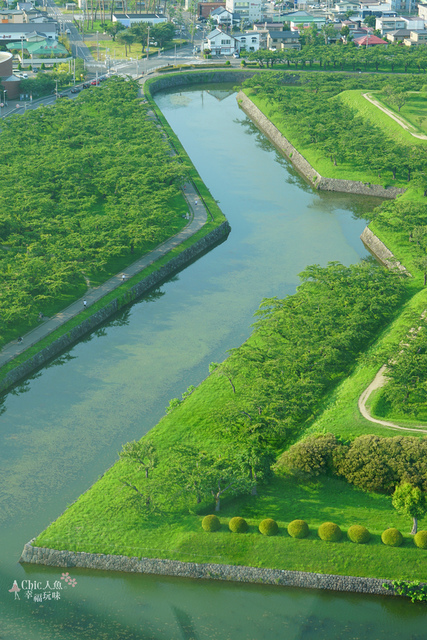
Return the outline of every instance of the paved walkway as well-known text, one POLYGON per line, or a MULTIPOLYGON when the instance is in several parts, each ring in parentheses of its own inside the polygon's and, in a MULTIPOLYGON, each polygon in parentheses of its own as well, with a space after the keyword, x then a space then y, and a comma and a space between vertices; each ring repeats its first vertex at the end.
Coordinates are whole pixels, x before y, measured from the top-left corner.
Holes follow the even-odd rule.
POLYGON ((369 421, 385 427, 392 428, 397 430, 421 433, 427 433, 427 430, 424 425, 412 427, 404 427, 392 422, 373 418, 366 406, 366 403, 373 391, 381 387, 385 384, 386 380, 384 373, 387 365, 383 365, 376 375, 374 379, 361 395, 359 398, 358 405, 359 410, 363 417, 369 421))
POLYGON ((4 365, 35 344, 72 318, 82 313, 82 320, 87 313, 84 307, 84 300, 89 308, 107 294, 121 286, 125 274, 125 281, 134 276, 189 238, 202 228, 207 220, 207 212, 205 207, 194 187, 191 183, 186 183, 183 192, 189 206, 190 214, 190 221, 184 229, 132 264, 125 270, 116 275, 98 287, 89 288, 85 296, 81 298, 53 317, 45 320, 32 330, 23 336, 23 341, 20 343, 16 340, 5 346, 0 352, 0 366, 4 365))
POLYGON ((362 94, 365 99, 378 108, 395 121, 405 130, 411 135, 416 138, 420 139, 427 140, 427 135, 414 133, 410 130, 412 125, 408 124, 406 120, 398 116, 390 110, 383 106, 376 100, 366 93, 362 94))

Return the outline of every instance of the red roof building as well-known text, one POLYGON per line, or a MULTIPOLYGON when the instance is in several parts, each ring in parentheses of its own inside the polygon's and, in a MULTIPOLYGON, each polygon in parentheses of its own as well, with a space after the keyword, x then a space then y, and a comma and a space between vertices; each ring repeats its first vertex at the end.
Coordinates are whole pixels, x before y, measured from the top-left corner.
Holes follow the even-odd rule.
POLYGON ((357 38, 353 41, 360 47, 368 47, 380 45, 386 45, 389 43, 388 42, 374 35, 369 35, 358 38, 357 38))

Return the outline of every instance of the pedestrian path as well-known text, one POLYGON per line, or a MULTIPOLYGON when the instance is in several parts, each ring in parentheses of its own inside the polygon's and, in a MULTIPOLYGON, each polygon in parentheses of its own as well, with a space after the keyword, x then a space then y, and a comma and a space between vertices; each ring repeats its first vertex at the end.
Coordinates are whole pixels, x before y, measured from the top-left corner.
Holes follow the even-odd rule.
POLYGON ((20 343, 16 340, 9 343, 0 351, 0 366, 5 365, 27 349, 46 337, 56 329, 81 313, 83 319, 90 314, 90 307, 104 296, 122 285, 124 274, 125 282, 134 276, 192 236, 203 227, 207 220, 207 211, 205 206, 192 183, 186 183, 183 190, 190 212, 190 221, 179 233, 167 240, 132 264, 125 270, 116 275, 97 287, 89 288, 84 296, 53 317, 45 320, 25 335, 20 343), (87 304, 87 309, 84 308, 84 300, 87 304))

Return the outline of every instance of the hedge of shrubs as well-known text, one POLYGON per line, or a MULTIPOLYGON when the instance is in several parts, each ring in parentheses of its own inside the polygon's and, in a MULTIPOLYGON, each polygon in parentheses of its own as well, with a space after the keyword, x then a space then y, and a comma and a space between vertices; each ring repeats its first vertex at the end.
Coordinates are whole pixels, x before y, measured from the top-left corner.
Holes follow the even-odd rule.
MULTIPOLYGON (((342 539, 343 533, 341 529, 337 524, 330 522, 325 522, 318 527, 318 535, 321 540, 331 542, 337 542, 342 539)), ((361 525, 356 524, 349 527, 347 531, 347 536, 350 541, 356 544, 367 544, 371 538, 371 534, 367 528, 361 525)), ((287 530, 288 534, 293 538, 301 539, 306 538, 309 534, 309 527, 307 522, 300 519, 296 519, 289 523, 287 530)), ((393 528, 389 528, 382 533, 381 538, 383 544, 393 547, 397 547, 402 545, 404 541, 402 533, 397 529, 393 528)), ((275 536, 279 531, 279 527, 277 523, 274 519, 268 518, 261 521, 258 528, 260 533, 266 536, 275 536)), ((202 527, 205 532, 217 532, 221 527, 221 523, 219 519, 216 515, 206 515, 202 521, 202 527)), ((228 526, 231 532, 236 533, 246 533, 249 528, 247 521, 241 517, 234 517, 230 519, 228 526)), ((427 530, 420 530, 414 537, 414 544, 421 549, 427 549, 427 530)))

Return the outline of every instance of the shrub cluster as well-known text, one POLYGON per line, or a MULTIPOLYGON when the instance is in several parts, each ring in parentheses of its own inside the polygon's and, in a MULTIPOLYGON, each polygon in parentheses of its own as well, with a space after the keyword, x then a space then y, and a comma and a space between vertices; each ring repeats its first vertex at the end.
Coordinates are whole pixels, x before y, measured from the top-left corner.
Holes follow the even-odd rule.
POLYGON ((243 533, 247 532, 248 528, 248 525, 245 519, 240 517, 234 517, 230 520, 229 525, 229 530, 235 533, 243 533))
POLYGON ((347 534, 348 538, 354 543, 363 544, 367 543, 370 539, 370 534, 367 528, 361 525, 353 525, 348 529, 347 534))
POLYGON ((403 537, 400 531, 394 528, 389 528, 382 533, 381 538, 382 542, 387 546, 396 547, 401 546, 403 542, 403 537))
POLYGON ((427 492, 427 438, 421 438, 404 436, 384 437, 373 435, 365 435, 357 437, 350 443, 342 443, 332 434, 310 436, 292 446, 280 459, 280 464, 294 471, 301 471, 315 476, 325 472, 343 477, 349 482, 366 491, 391 494, 399 484, 407 482, 427 492))
POLYGON ((202 528, 207 532, 214 532, 219 530, 221 526, 221 524, 219 518, 215 515, 208 515, 203 518, 202 523, 202 528))
POLYGON ((414 542, 417 547, 423 549, 427 549, 427 530, 421 530, 416 533, 414 537, 414 542))
POLYGON ((262 521, 259 526, 259 530, 263 535, 268 536, 273 536, 277 534, 279 530, 279 528, 276 521, 270 518, 267 518, 262 521))
POLYGON ((325 541, 332 542, 338 542, 342 537, 342 532, 340 528, 337 524, 330 522, 322 523, 318 529, 318 534, 321 539, 325 541))
POLYGON ((287 530, 290 536, 294 538, 298 538, 301 539, 307 537, 309 533, 309 528, 307 522, 303 520, 298 519, 291 521, 288 526, 287 530))

